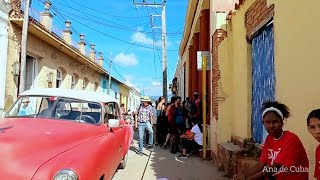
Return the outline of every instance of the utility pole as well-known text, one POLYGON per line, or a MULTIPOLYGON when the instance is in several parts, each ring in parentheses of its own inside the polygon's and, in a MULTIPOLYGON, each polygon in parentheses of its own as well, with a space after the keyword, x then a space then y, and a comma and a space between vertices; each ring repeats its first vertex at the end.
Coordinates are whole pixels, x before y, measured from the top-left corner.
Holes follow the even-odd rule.
POLYGON ((166 48, 166 13, 165 8, 166 10, 165 2, 162 9, 162 42, 163 42, 162 46, 162 50, 163 66, 163 95, 165 98, 165 102, 167 102, 167 62, 166 57, 167 59, 166 48))
POLYGON ((24 91, 25 91, 26 71, 26 66, 27 48, 27 37, 28 33, 29 17, 29 10, 30 4, 31 6, 30 0, 25 0, 24 9, 24 15, 22 31, 21 50, 21 55, 20 74, 20 80, 19 93, 21 93, 24 91))
POLYGON ((109 78, 108 91, 107 90, 108 95, 110 95, 111 85, 111 75, 112 61, 112 52, 110 56, 110 61, 109 74, 109 78))
POLYGON ((162 3, 158 3, 152 2, 154 3, 149 3, 145 2, 145 0, 141 3, 136 3, 135 0, 133 0, 134 5, 136 6, 155 7, 161 7, 162 9, 162 16, 161 14, 162 22, 162 26, 160 27, 162 30, 162 61, 163 79, 163 97, 165 98, 165 102, 167 102, 167 65, 166 42, 166 0, 162 0, 164 1, 162 3))

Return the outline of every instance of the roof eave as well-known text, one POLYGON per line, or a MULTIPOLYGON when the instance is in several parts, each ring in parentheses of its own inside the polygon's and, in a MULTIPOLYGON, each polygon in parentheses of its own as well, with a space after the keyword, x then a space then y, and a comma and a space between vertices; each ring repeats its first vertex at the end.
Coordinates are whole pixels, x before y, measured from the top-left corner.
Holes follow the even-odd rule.
POLYGON ((186 14, 185 25, 183 36, 179 47, 179 55, 182 57, 186 48, 187 43, 190 36, 192 25, 194 23, 194 19, 196 11, 198 5, 198 1, 190 0, 189 0, 186 14))
MULTIPOLYGON (((77 49, 74 47, 68 44, 61 38, 57 35, 52 32, 50 32, 39 25, 41 23, 37 22, 36 24, 35 20, 31 20, 29 24, 29 28, 28 32, 32 33, 32 34, 51 45, 59 49, 63 52, 71 57, 84 65, 86 65, 100 74, 107 74, 107 71, 84 55, 77 49), (63 47, 63 49, 60 48, 63 47)), ((21 18, 10 18, 10 21, 19 26, 22 28, 23 23, 23 19, 21 18)))

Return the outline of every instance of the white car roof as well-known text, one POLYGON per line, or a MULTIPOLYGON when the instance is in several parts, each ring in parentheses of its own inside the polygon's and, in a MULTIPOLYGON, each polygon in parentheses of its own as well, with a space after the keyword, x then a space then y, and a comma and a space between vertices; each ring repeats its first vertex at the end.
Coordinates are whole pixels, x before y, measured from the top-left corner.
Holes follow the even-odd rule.
POLYGON ((31 89, 23 92, 19 95, 22 96, 47 96, 62 97, 75 99, 88 101, 97 102, 117 102, 117 100, 113 97, 107 94, 96 92, 80 90, 71 89, 51 88, 34 88, 36 89, 31 89))

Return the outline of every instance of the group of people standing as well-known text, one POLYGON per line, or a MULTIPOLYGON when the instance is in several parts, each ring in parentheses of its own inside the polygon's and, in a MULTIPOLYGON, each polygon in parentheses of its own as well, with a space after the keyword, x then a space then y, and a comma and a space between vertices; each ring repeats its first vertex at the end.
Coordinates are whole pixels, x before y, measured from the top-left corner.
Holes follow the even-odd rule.
MULTIPOLYGON (((281 180, 305 180, 309 179, 309 162, 306 151, 301 141, 297 135, 289 131, 283 130, 284 123, 290 116, 289 108, 285 105, 276 101, 274 102, 264 102, 262 109, 262 117, 264 126, 268 133, 268 135, 264 143, 259 163, 253 167, 249 168, 247 166, 243 168, 232 178, 236 180, 252 180, 256 179, 281 180)), ((308 130, 315 139, 320 143, 320 109, 317 109, 310 112, 306 119, 306 123, 308 127, 308 130)), ((314 176, 316 179, 320 180, 320 145, 316 148, 316 152, 315 154, 316 160, 314 176)))
POLYGON ((183 153, 178 157, 186 158, 186 150, 193 151, 197 151, 202 145, 202 135, 201 112, 201 101, 198 92, 194 92, 194 100, 191 100, 191 98, 187 97, 186 100, 182 101, 181 97, 176 96, 171 98, 171 103, 165 104, 163 97, 160 97, 157 104, 158 133, 156 134, 158 140, 158 144, 162 147, 167 148, 170 143, 171 149, 170 153, 176 154, 178 151, 183 153), (181 152, 179 146, 182 141, 183 148, 181 152))
POLYGON ((203 142, 201 118, 202 107, 198 92, 194 92, 194 99, 186 98, 186 100, 182 101, 181 97, 174 96, 169 103, 166 103, 164 97, 159 97, 154 106, 152 106, 150 99, 145 97, 141 99, 142 103, 137 109, 135 116, 135 127, 139 133, 139 155, 142 155, 144 142, 144 137, 147 137, 148 149, 152 149, 154 145, 158 145, 161 147, 166 148, 171 147, 171 153, 176 154, 177 152, 181 152, 180 158, 187 158, 187 153, 197 152, 198 150, 202 148, 203 142), (182 151, 179 147, 182 142, 182 151))
MULTIPOLYGON (((153 107, 150 99, 142 98, 142 104, 137 110, 134 127, 139 130, 139 154, 142 155, 144 142, 145 130, 147 130, 148 138, 148 148, 153 148, 153 144, 166 148, 171 146, 171 153, 175 154, 181 152, 180 158, 187 158, 187 153, 199 150, 203 144, 201 117, 201 101, 197 92, 194 92, 194 101, 189 98, 181 102, 181 97, 172 97, 170 103, 165 103, 165 98, 161 97, 153 107), (182 152, 179 148, 180 143, 182 143, 182 152)), ((286 105, 276 101, 264 102, 261 115, 263 120, 263 124, 268 133, 268 135, 264 143, 259 163, 252 168, 244 167, 232 178, 236 180, 252 180, 256 179, 281 180, 305 180, 309 179, 309 160, 305 149, 299 137, 294 133, 283 129, 284 123, 291 115, 289 109, 286 105)), ((306 119, 308 130, 313 137, 320 143, 320 109, 315 109, 309 113, 306 119)), ((315 155, 316 159, 314 178, 320 180, 320 145, 317 146, 315 155)))

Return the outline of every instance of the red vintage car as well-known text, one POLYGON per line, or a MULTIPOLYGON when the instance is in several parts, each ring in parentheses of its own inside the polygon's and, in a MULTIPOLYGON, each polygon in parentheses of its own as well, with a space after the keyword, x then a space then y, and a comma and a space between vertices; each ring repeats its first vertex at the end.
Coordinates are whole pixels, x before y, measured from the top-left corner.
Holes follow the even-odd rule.
POLYGON ((99 180, 103 179, 110 180, 118 168, 125 168, 127 161, 127 154, 133 138, 133 129, 121 118, 119 106, 115 98, 105 94, 76 90, 46 88, 44 89, 34 89, 23 92, 7 113, 4 119, 0 119, 0 179, 17 180, 99 180))

